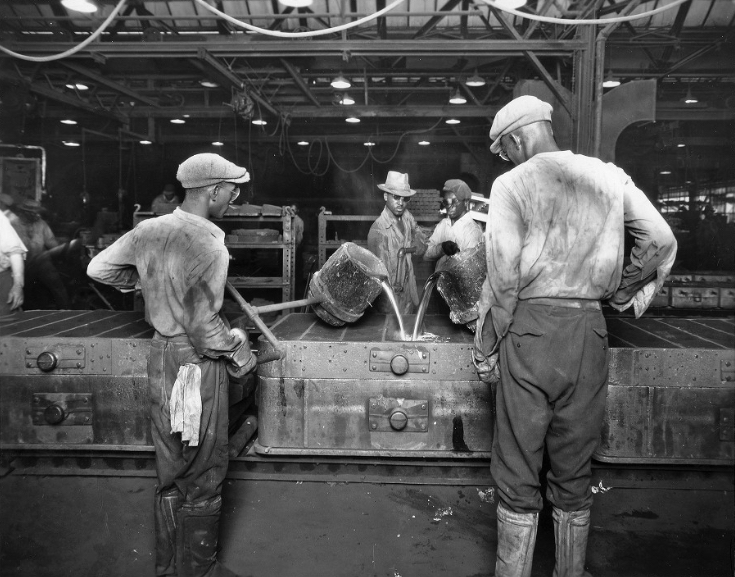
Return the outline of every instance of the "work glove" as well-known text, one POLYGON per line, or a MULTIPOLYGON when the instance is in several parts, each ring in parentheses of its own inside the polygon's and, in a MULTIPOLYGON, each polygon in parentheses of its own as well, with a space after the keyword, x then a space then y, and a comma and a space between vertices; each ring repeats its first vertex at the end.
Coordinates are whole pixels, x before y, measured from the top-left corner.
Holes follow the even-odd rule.
POLYGON ((444 253, 448 256, 452 256, 460 252, 458 245, 453 241, 450 240, 442 242, 442 249, 444 253))
POLYGON ((496 384, 500 382, 500 375, 498 361, 499 353, 495 353, 487 357, 477 358, 482 355, 473 354, 473 363, 477 371, 480 380, 488 384, 496 384))
POLYGON ((238 339, 240 343, 238 347, 228 358, 227 371, 230 376, 237 379, 244 376, 253 370, 256 366, 257 359, 250 349, 250 344, 247 334, 242 329, 234 328, 229 331, 232 336, 238 339))

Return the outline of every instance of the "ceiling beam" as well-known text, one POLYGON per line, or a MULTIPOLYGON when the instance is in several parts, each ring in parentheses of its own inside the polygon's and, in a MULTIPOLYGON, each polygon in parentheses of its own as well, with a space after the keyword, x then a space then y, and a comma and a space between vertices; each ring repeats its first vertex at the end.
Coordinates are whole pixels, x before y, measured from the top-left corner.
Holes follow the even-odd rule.
POLYGON ((316 106, 320 106, 320 103, 311 91, 297 69, 285 59, 281 59, 281 64, 291 77, 296 85, 306 98, 316 106))
POLYGON ((135 99, 149 106, 159 107, 157 102, 139 94, 123 85, 108 79, 80 65, 67 61, 61 61, 60 64, 71 70, 115 91, 135 99))

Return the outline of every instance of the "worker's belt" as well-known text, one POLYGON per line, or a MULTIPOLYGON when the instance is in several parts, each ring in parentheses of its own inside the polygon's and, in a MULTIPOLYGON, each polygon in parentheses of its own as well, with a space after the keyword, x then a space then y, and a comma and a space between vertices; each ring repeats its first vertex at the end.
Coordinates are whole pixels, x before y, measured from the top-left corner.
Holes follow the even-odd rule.
POLYGON ((153 339, 161 341, 177 342, 186 343, 186 344, 190 343, 189 338, 185 333, 178 334, 170 336, 166 336, 161 334, 157 331, 155 331, 153 339))
POLYGON ((524 303, 536 305, 541 305, 588 310, 601 310, 601 306, 599 300, 585 299, 555 298, 545 297, 539 297, 537 298, 532 298, 519 301, 524 303))

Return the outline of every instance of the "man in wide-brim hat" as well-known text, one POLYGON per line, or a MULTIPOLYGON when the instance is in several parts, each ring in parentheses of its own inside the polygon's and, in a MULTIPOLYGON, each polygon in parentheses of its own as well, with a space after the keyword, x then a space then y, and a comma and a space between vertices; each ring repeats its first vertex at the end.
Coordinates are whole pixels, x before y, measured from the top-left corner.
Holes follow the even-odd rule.
MULTIPOLYGON (((412 259, 412 254, 423 255, 426 249, 426 238, 412 214, 407 210, 407 204, 416 191, 410 188, 408 174, 389 170, 385 183, 376 185, 384 192, 385 206, 380 216, 372 225, 368 235, 368 249, 382 260, 389 272, 389 281, 394 292, 401 314, 413 313, 419 301, 412 259)), ((374 304, 380 312, 388 314, 393 310, 386 295, 382 292, 374 304)))

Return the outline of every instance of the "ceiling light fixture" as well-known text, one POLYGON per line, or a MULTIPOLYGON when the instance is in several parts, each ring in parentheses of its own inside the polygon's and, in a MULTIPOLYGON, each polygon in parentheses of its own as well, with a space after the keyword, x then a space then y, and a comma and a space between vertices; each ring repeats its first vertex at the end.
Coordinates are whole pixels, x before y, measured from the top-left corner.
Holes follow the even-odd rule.
POLYGON ((331 86, 336 89, 341 89, 339 90, 347 89, 351 87, 350 81, 346 79, 343 75, 339 75, 331 81, 331 86))
POLYGON ((170 120, 170 123, 177 124, 183 124, 186 122, 184 119, 176 118, 175 118, 170 120))
POLYGON ((78 122, 72 119, 63 119, 60 121, 62 124, 71 125, 76 125, 77 123, 78 122))
POLYGON ((313 4, 313 0, 279 0, 280 3, 285 6, 295 8, 301 8, 310 6, 313 4))
POLYGON ((496 2, 497 6, 501 8, 514 9, 520 8, 526 4, 526 0, 497 0, 496 2))
POLYGON ((255 118, 250 122, 255 125, 262 126, 267 125, 267 121, 261 118, 255 118))
POLYGON ((304 140, 300 141, 299 141, 296 143, 300 146, 305 146, 309 145, 309 142, 304 140))
POLYGON ((141 140, 138 142, 142 145, 148 145, 152 144, 152 141, 148 140, 141 140))
POLYGON ((465 104, 467 101, 465 97, 461 94, 458 88, 457 87, 450 97, 449 102, 453 104, 465 104))
POLYGON ((345 105, 351 105, 355 104, 355 100, 345 93, 340 99, 340 104, 345 105))
POLYGON ((208 80, 204 79, 206 80, 202 80, 199 82, 201 86, 208 88, 216 88, 220 85, 212 81, 208 80))
POLYGON ((418 142, 418 144, 422 146, 426 146, 430 144, 430 142, 426 140, 423 140, 418 142))
POLYGON ((486 84, 485 80, 477 74, 477 71, 475 71, 474 75, 467 79, 468 80, 464 83, 468 86, 473 87, 480 87, 486 84))
POLYGON ((77 89, 75 90, 85 91, 89 89, 89 86, 83 83, 79 82, 73 83, 75 82, 70 82, 65 85, 68 89, 72 90, 77 89))
POLYGON ((662 170, 658 173, 661 175, 670 175, 673 173, 669 170, 662 170))
POLYGON ((345 118, 347 119, 344 120, 349 123, 358 123, 361 121, 360 118, 358 118, 353 116, 345 118))
POLYGON ((678 148, 682 148, 686 146, 686 144, 682 142, 677 143, 677 145, 678 148))
POLYGON ((458 119, 454 118, 450 118, 450 119, 445 120, 445 123, 451 125, 455 125, 460 123, 461 121, 458 119))
POLYGON ((97 11, 98 7, 94 3, 89 0, 62 0, 61 4, 67 9, 85 13, 93 13, 97 11))
POLYGON ((373 142, 369 140, 365 142, 364 141, 364 146, 368 147, 372 147, 375 146, 376 143, 373 142))
POLYGON ((77 141, 69 141, 65 140, 61 142, 66 146, 71 147, 79 147, 80 145, 81 144, 77 141))
POLYGON ((213 140, 212 145, 215 146, 219 147, 224 146, 224 143, 220 141, 214 141, 213 140))
POLYGON ((687 94, 684 99, 684 103, 687 104, 694 104, 698 103, 698 99, 694 96, 692 94, 691 89, 691 85, 688 86, 687 94))
POLYGON ((611 70, 608 70, 607 74, 602 84, 603 88, 614 88, 620 86, 621 82, 613 77, 611 70))

